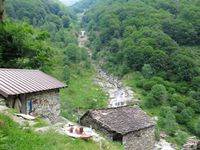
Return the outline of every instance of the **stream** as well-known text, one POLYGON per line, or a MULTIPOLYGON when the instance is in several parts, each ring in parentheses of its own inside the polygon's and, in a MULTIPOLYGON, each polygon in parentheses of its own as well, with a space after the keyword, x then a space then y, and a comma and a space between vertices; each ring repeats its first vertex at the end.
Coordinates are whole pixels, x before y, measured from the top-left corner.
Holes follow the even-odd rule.
MULTIPOLYGON (((109 101, 108 108, 124 106, 128 105, 129 101, 130 102, 134 104, 138 104, 142 101, 138 99, 137 100, 137 95, 132 89, 132 88, 125 85, 124 85, 122 81, 111 75, 109 75, 105 72, 98 66, 93 63, 92 58, 92 54, 91 50, 87 47, 85 46, 87 42, 88 38, 85 31, 83 30, 82 30, 78 38, 79 43, 79 47, 87 49, 89 55, 91 59, 92 64, 94 67, 96 71, 97 75, 95 79, 94 78, 94 83, 95 83, 101 87, 105 93, 107 93, 108 98, 109 101)), ((170 143, 169 143, 164 139, 162 139, 158 142, 156 142, 154 150, 175 150, 170 143)))
MULTIPOLYGON (((109 100, 108 108, 112 107, 116 107, 125 106, 130 102, 132 102, 135 104, 141 103, 139 102, 141 101, 136 98, 137 94, 132 91, 131 87, 125 86, 122 81, 119 80, 115 77, 111 75, 109 75, 105 72, 98 66, 93 63, 92 64, 96 70, 97 76, 94 80, 94 82, 100 86, 103 90, 103 91, 107 93, 109 100)), ((79 42, 79 47, 81 47, 87 49, 90 57, 92 56, 90 49, 85 46, 88 38, 87 37, 86 33, 83 29, 80 33, 78 40, 79 42)))

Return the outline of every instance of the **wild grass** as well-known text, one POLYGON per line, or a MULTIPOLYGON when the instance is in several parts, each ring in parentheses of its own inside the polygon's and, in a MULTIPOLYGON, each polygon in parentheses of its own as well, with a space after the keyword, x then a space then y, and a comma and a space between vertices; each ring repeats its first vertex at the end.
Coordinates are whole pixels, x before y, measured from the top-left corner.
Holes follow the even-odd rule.
POLYGON ((79 73, 73 73, 73 74, 70 79, 70 81, 68 85, 68 88, 61 90, 60 94, 61 96, 61 114, 72 121, 77 121, 78 117, 80 117, 83 113, 89 109, 94 109, 107 107, 108 103, 108 98, 104 92, 103 92, 99 86, 94 83, 95 72, 87 69, 86 69, 81 68, 78 72, 79 73))
POLYGON ((7 116, 0 114, 0 118, 1 122, 0 127, 0 149, 3 150, 123 150, 122 146, 118 144, 114 143, 114 144, 107 141, 106 141, 102 143, 97 143, 93 141, 89 140, 74 139, 66 136, 67 135, 61 135, 52 131, 50 131, 46 133, 37 133, 31 130, 24 130, 16 123, 7 116))

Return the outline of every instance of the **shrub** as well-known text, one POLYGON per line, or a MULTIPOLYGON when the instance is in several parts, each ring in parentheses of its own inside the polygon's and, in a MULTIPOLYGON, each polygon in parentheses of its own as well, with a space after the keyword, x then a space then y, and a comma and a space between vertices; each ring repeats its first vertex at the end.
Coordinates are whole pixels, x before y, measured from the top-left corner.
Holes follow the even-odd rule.
POLYGON ((157 84, 153 86, 150 93, 151 93, 154 99, 158 101, 158 104, 162 104, 164 102, 168 99, 168 93, 164 85, 158 84, 157 84))
POLYGON ((157 102, 151 94, 148 94, 145 101, 145 106, 148 108, 152 108, 156 106, 157 105, 159 105, 155 102, 157 102))
POLYGON ((143 89, 147 91, 151 90, 151 88, 157 83, 153 81, 145 81, 143 84, 143 89))
POLYGON ((155 129, 155 138, 158 142, 160 139, 160 130, 158 126, 156 126, 155 129))
POLYGON ((183 112, 183 109, 187 108, 186 107, 184 103, 180 102, 178 102, 177 105, 177 110, 176 110, 179 114, 182 110, 183 112))
POLYGON ((195 76, 192 80, 191 86, 195 89, 195 90, 200 89, 200 76, 196 77, 195 76))
POLYGON ((172 112, 172 108, 167 106, 168 107, 164 106, 162 108, 161 106, 160 112, 160 116, 164 118, 166 118, 167 114, 171 113, 172 112))
POLYGON ((188 139, 188 134, 186 132, 182 131, 179 130, 176 135, 175 138, 176 143, 180 145, 184 145, 182 144, 186 143, 187 137, 188 139))
POLYGON ((173 112, 172 108, 168 107, 162 107, 161 109, 162 111, 160 112, 161 118, 159 118, 158 124, 168 135, 173 136, 174 136, 178 128, 178 123, 177 125, 176 119, 173 112))
POLYGON ((143 88, 143 86, 144 80, 139 80, 138 82, 137 80, 136 86, 139 88, 143 88))
POLYGON ((187 122, 189 122, 192 118, 194 114, 194 110, 193 112, 192 108, 187 108, 183 110, 182 110, 180 114, 177 115, 177 121, 181 124, 187 124, 187 122))
POLYGON ((174 106, 178 104, 176 103, 180 103, 178 102, 183 103, 184 99, 182 96, 176 93, 175 93, 171 95, 170 94, 170 98, 169 101, 171 106, 174 106))
POLYGON ((154 71, 152 67, 150 67, 152 66, 148 64, 144 64, 144 66, 142 68, 142 74, 144 78, 148 79, 152 77, 154 73, 154 71))
POLYGON ((200 137, 200 118, 199 118, 195 126, 195 130, 196 134, 200 137))
POLYGON ((174 136, 178 128, 178 125, 175 118, 174 114, 170 112, 170 113, 167 114, 166 117, 164 129, 167 134, 171 136, 174 136))

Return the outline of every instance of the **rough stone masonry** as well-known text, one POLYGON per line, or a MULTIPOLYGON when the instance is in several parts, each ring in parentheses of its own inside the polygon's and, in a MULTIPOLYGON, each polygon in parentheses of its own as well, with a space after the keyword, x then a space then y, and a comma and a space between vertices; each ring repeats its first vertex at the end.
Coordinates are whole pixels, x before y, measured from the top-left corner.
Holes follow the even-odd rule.
MULTIPOLYGON (((29 106, 29 104, 31 100, 32 102, 32 112, 34 116, 39 116, 43 117, 48 118, 52 121, 50 122, 56 122, 57 118, 58 119, 60 112, 59 94, 59 91, 57 90, 51 90, 49 91, 41 92, 33 94, 31 94, 27 95, 27 106, 29 106)), ((27 113, 29 113, 30 109, 29 107, 27 109, 27 113)))

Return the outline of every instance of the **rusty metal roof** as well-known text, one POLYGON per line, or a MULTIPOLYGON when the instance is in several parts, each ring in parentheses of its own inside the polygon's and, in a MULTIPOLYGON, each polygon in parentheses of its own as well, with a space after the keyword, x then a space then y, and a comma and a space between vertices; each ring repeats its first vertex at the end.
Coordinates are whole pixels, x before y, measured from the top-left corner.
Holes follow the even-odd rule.
POLYGON ((17 95, 21 94, 30 93, 36 92, 49 90, 53 89, 57 89, 61 88, 66 87, 66 85, 52 77, 38 70, 34 70, 18 69, 1 69, 0 67, 0 95, 7 97, 10 95, 17 95))

